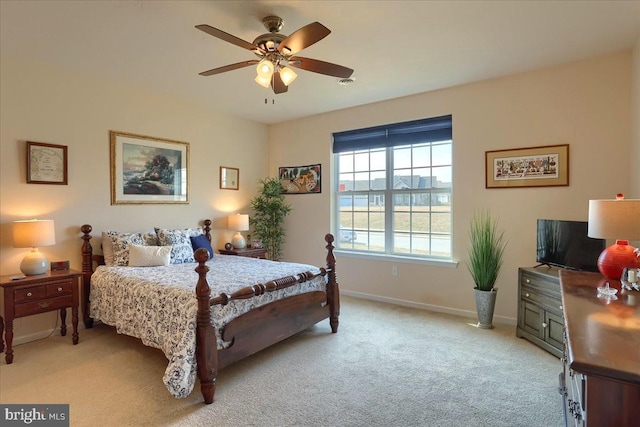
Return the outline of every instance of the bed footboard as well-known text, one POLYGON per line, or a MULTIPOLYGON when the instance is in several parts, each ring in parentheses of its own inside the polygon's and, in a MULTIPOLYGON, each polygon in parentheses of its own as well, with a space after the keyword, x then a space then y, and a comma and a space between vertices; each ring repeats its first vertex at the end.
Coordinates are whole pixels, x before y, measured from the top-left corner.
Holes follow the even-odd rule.
POLYGON ((267 283, 246 287, 230 295, 222 294, 210 299, 210 289, 206 279, 208 254, 205 249, 197 249, 195 257, 199 264, 195 271, 199 274, 196 290, 198 301, 197 343, 196 353, 201 390, 205 403, 212 403, 214 399, 216 376, 220 369, 274 344, 314 325, 324 319, 329 318, 332 333, 336 333, 338 329, 340 308, 339 299, 339 290, 335 270, 335 258, 333 252, 334 236, 328 233, 325 237, 327 253, 326 262, 328 268, 321 268, 319 273, 315 274, 308 272, 271 281, 267 283), (223 331, 223 340, 233 342, 230 347, 218 351, 215 329, 210 322, 210 308, 215 305, 225 305, 234 300, 245 299, 268 292, 273 292, 311 279, 318 276, 327 276, 326 292, 319 291, 296 295, 261 306, 231 321, 223 331))

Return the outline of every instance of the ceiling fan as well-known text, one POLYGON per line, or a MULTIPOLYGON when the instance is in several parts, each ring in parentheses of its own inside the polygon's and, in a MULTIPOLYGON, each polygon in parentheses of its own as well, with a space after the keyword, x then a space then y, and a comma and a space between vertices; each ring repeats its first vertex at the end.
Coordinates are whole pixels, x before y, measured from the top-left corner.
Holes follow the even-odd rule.
POLYGON ((266 88, 271 87, 275 94, 286 92, 290 83, 298 76, 291 68, 295 68, 340 78, 348 78, 354 73, 352 69, 332 63, 304 57, 295 56, 299 51, 312 45, 329 35, 331 31, 318 22, 311 23, 286 36, 279 33, 283 26, 284 22, 282 18, 275 16, 267 16, 261 21, 269 32, 260 35, 251 43, 218 29, 205 24, 197 25, 196 28, 210 35, 255 53, 259 59, 248 60, 198 73, 203 76, 209 76, 250 66, 257 65, 257 73, 256 82, 266 88))

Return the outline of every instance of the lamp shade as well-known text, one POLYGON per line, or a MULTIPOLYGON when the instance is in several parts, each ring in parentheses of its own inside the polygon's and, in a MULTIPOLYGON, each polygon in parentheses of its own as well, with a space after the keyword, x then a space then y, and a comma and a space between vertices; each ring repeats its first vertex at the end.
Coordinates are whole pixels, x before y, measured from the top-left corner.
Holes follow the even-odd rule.
POLYGON ((35 220, 14 221, 13 226, 13 246, 19 248, 48 246, 55 244, 55 235, 54 220, 35 220))
POLYGON ((625 267, 640 267, 640 260, 634 252, 634 248, 629 245, 629 240, 640 240, 640 199, 625 199, 620 195, 614 200, 589 200, 588 236, 593 238, 616 239, 616 243, 608 247, 600 254, 597 263, 600 272, 605 276, 612 279, 619 280, 625 267))
POLYGON ((589 200, 588 236, 594 238, 615 239, 636 240, 640 240, 640 199, 618 199, 614 200, 589 200))
POLYGON ((249 216, 246 214, 235 214, 237 215, 232 215, 228 217, 228 229, 236 231, 245 231, 249 230, 249 216))

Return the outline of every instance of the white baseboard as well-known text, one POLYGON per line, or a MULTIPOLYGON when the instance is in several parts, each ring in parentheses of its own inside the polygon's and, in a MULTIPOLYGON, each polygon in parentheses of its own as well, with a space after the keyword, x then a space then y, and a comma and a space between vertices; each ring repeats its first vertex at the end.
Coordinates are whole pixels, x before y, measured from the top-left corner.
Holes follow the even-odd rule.
MULTIPOLYGON (((60 329, 58 326, 57 328, 48 330, 40 331, 30 334, 26 335, 22 335, 14 338, 12 345, 15 346, 26 343, 46 338, 54 334, 60 334, 60 329)), ((68 325, 67 330, 69 334, 69 327, 68 325)))
MULTIPOLYGON (((466 318, 477 319, 477 315, 475 311, 464 310, 428 304, 414 302, 405 300, 386 297, 341 289, 340 294, 357 298, 392 304, 402 306, 443 313, 450 314, 466 318)), ((494 322, 497 323, 507 325, 516 326, 517 322, 517 319, 504 316, 494 316, 494 322)))

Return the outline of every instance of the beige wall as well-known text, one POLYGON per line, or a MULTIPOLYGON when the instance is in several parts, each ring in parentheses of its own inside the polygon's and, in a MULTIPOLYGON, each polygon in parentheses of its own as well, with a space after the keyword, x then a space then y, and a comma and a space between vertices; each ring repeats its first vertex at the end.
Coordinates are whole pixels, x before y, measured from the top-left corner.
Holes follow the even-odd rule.
POLYGON ((631 154, 629 157, 629 168, 635 172, 630 175, 630 197, 640 199, 640 37, 636 43, 633 53, 632 76, 632 145, 631 154))
MULTIPOLYGON (((212 218, 221 230, 214 230, 214 240, 218 245, 230 239, 231 233, 226 230, 226 212, 248 212, 248 200, 254 195, 257 181, 268 174, 266 159, 268 155, 267 126, 210 111, 185 102, 96 79, 92 79, 45 67, 41 64, 18 64, 10 58, 1 57, 0 150, 1 169, 0 214, 0 274, 19 273, 19 263, 27 250, 12 248, 11 221, 35 217, 55 220, 57 245, 40 249, 51 260, 70 260, 73 267, 80 270, 80 225, 87 223, 93 225, 94 233, 107 229, 126 231, 148 230, 154 227, 197 227, 204 218, 212 218), (114 130, 190 142, 190 203, 179 205, 110 205, 109 148, 109 130, 114 130), (68 146, 69 184, 65 186, 26 184, 25 141, 44 142, 68 146), (219 190, 219 165, 240 168, 240 191, 219 190)), ((48 313, 15 321, 16 342, 43 329, 52 329, 55 324, 55 314, 48 313)), ((92 239, 94 248, 99 249, 99 239, 92 239)))
POLYGON ((457 268, 405 263, 399 260, 379 261, 343 256, 338 257, 338 277, 342 290, 348 293, 365 294, 372 298, 440 309, 475 316, 475 309, 471 279, 466 268, 467 226, 474 209, 486 207, 497 215, 510 241, 502 273, 498 281, 499 294, 496 309, 496 321, 513 322, 517 311, 517 267, 535 265, 536 218, 587 220, 589 199, 614 197, 617 192, 630 193, 632 177, 628 167, 631 149, 631 51, 585 61, 324 114, 269 127, 270 170, 275 172, 279 166, 322 162, 324 187, 321 195, 287 196, 294 208, 291 217, 287 219, 288 240, 285 249, 285 258, 312 263, 323 255, 318 243, 331 227, 332 189, 328 186, 332 176, 331 132, 448 114, 453 114, 454 154, 454 258, 460 261, 457 268), (484 189, 484 153, 488 150, 558 144, 570 143, 570 186, 552 188, 484 189), (392 266, 398 266, 398 277, 391 276, 392 266))

